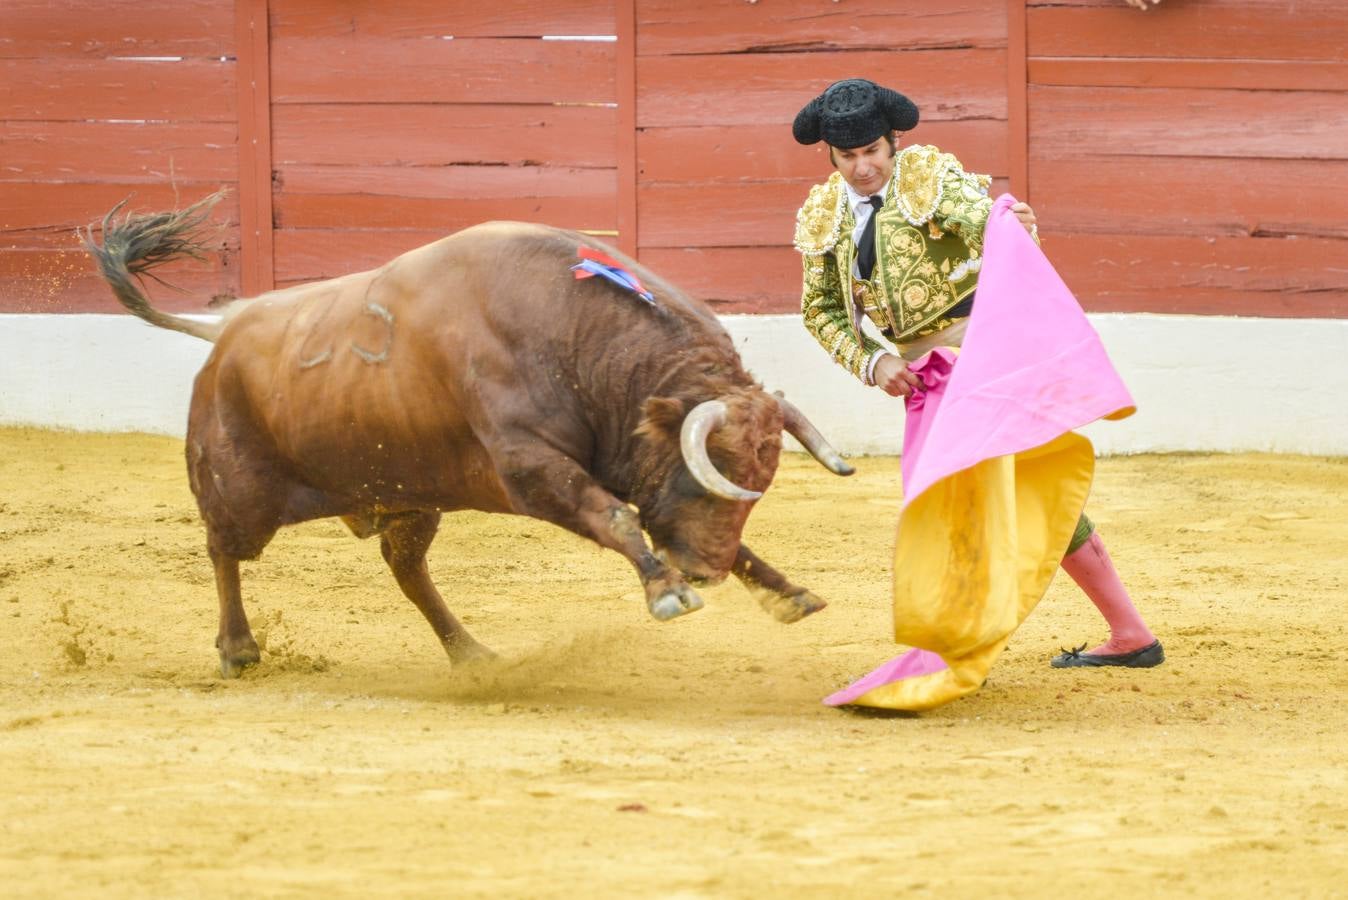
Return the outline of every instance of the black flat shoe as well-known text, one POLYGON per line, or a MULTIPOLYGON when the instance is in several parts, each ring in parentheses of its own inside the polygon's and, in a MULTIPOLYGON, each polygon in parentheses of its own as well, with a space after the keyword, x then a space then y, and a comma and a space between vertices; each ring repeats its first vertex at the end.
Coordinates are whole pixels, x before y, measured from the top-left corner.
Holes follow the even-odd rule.
POLYGON ((1150 644, 1137 650, 1120 654, 1083 654, 1085 644, 1072 650, 1064 650, 1050 661, 1053 668, 1091 667, 1104 667, 1108 666, 1138 668, 1150 668, 1161 664, 1166 658, 1160 641, 1156 640, 1150 644))

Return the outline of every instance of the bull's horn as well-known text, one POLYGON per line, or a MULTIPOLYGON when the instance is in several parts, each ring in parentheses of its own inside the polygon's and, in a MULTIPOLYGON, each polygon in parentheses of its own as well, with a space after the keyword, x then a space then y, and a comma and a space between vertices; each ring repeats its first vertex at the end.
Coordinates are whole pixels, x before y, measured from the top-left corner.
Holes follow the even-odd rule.
POLYGON ((847 476, 854 473, 855 469, 849 465, 835 449, 831 447, 819 432, 798 408, 777 394, 774 395, 781 408, 784 418, 784 430, 802 444, 815 459, 832 472, 841 476, 847 476))
POLYGON ((699 404, 688 413, 683 422, 680 435, 682 456, 691 474, 709 493, 722 498, 735 501, 747 501, 756 500, 762 496, 762 492, 746 490, 727 479, 716 469, 708 453, 707 442, 710 433, 726 421, 728 411, 725 403, 719 400, 709 400, 699 404))

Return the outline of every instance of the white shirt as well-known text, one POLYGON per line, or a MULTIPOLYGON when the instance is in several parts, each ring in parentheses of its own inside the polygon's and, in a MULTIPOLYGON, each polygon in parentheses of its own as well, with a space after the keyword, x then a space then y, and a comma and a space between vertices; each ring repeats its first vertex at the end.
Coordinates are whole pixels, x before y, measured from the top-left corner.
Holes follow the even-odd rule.
MULTIPOLYGON (((869 201, 871 195, 864 195, 857 192, 845 179, 843 182, 848 201, 856 223, 852 234, 853 246, 858 245, 861 234, 873 214, 874 210, 869 201)), ((852 264, 852 274, 854 278, 860 278, 860 273, 854 257, 852 264)), ((889 181, 876 195, 884 197, 888 191, 889 181)))
MULTIPOLYGON (((859 243, 862 232, 875 211, 869 201, 871 196, 858 193, 849 183, 843 180, 844 188, 856 223, 852 235, 853 246, 859 243)), ((880 358, 888 352, 883 349, 879 349, 871 354, 863 368, 863 384, 874 385, 874 369, 880 358)), ((851 265, 853 278, 859 278, 860 274, 855 254, 851 265)), ((883 198, 887 193, 890 186, 888 181, 877 194, 883 198)))

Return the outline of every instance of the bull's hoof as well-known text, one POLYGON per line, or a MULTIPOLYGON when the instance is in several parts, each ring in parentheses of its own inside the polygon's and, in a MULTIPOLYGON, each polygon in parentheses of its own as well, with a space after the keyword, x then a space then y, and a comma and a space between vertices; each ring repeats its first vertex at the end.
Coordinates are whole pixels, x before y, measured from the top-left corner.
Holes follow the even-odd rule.
POLYGON ((803 590, 795 594, 787 595, 772 593, 765 594, 760 597, 760 602, 764 609, 778 621, 787 624, 796 622, 826 607, 827 603, 809 590, 803 590))
POLYGON ((651 615, 659 621, 666 621, 696 611, 704 606, 702 599, 687 585, 680 584, 668 588, 648 604, 651 615))
POLYGON ((239 678, 249 666, 254 666, 262 661, 262 653, 257 652, 257 648, 255 644, 250 648, 244 648, 232 653, 220 652, 220 678, 239 678))
POLYGON ((222 679, 231 679, 239 677, 246 668, 260 662, 260 652, 255 642, 250 639, 247 643, 230 649, 220 647, 220 670, 222 679))
POLYGON ((469 641, 450 645, 446 644, 445 648, 453 665, 457 667, 466 666, 490 662, 499 659, 496 653, 484 645, 470 639, 469 641))

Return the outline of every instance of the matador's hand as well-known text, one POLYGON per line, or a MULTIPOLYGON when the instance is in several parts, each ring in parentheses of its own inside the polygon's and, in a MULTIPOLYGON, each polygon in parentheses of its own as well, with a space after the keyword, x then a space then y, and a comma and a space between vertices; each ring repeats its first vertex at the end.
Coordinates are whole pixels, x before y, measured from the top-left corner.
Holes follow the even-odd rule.
POLYGON ((1037 232, 1037 221, 1036 216, 1032 208, 1027 204, 1023 202, 1017 202, 1010 207, 1010 211, 1015 215, 1027 232, 1034 236, 1037 232))
POLYGON ((1150 2, 1152 6, 1159 4, 1160 0, 1125 0, 1129 5, 1137 9, 1146 10, 1150 8, 1148 4, 1150 2))
POLYGON ((917 389, 926 387, 920 377, 909 370, 905 360, 895 355, 886 352, 876 363, 873 375, 876 384, 891 396, 908 397, 917 389))

